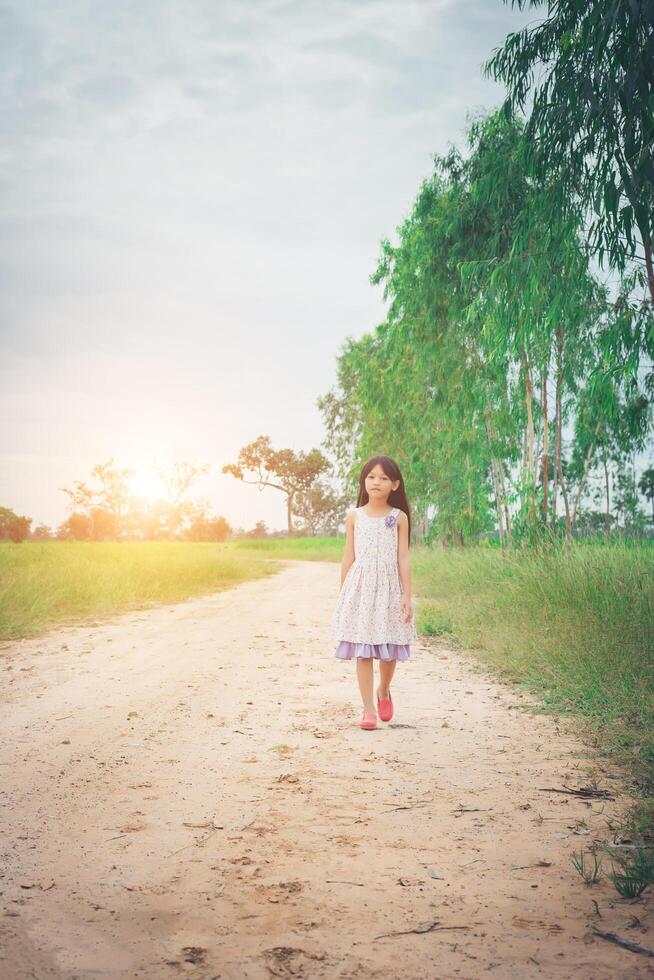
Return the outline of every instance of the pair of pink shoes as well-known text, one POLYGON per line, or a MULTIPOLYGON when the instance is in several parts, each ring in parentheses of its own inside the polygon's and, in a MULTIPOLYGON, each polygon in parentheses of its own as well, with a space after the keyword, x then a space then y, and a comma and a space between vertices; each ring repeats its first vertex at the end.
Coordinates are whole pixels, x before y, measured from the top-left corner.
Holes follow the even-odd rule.
MULTIPOLYGON (((380 721, 390 721, 393 716, 393 704, 389 688, 388 698, 382 699, 379 695, 379 690, 377 690, 377 705, 380 721)), ((367 730, 373 730, 377 727, 376 716, 374 713, 364 714, 362 721, 360 723, 360 728, 367 730)))

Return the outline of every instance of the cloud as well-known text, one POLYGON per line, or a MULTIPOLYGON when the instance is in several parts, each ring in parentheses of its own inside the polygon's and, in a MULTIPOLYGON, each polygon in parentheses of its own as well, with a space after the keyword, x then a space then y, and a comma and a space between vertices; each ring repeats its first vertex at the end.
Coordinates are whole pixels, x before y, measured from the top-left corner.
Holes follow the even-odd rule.
MULTIPOLYGON (((481 77, 479 64, 521 17, 498 0, 457 3, 452 0, 184 0, 73 0, 65 4, 14 1, 0 6, 0 320, 3 361, 1 410, 21 439, 0 441, 0 455, 38 448, 63 457, 77 444, 118 459, 128 417, 133 445, 166 444, 166 432, 175 432, 176 445, 209 446, 218 459, 267 428, 284 444, 308 449, 323 438, 314 399, 332 383, 336 351, 345 337, 367 331, 384 316, 382 298, 369 286, 381 236, 393 234, 430 168, 432 155, 460 137, 469 105, 499 103, 500 89, 481 77), (24 407, 40 399, 44 407, 40 421, 24 407)), ((29 505, 32 480, 14 463, 4 492, 29 505)), ((283 527, 283 505, 260 497, 263 517, 283 527)))

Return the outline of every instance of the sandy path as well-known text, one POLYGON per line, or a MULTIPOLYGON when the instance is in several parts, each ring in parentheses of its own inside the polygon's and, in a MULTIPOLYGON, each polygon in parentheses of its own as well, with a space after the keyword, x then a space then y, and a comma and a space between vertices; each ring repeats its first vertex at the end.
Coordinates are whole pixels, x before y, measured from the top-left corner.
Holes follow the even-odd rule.
POLYGON ((411 663, 399 666, 393 685, 397 714, 390 726, 363 733, 352 664, 334 661, 328 627, 340 573, 336 564, 291 562, 279 575, 208 597, 115 618, 110 623, 59 630, 4 648, 0 814, 3 823, 0 934, 2 980, 117 977, 247 980, 274 977, 337 978, 475 978, 489 971, 496 977, 640 978, 652 975, 651 960, 622 950, 589 933, 592 922, 651 948, 654 934, 646 904, 625 904, 608 884, 588 890, 570 868, 570 852, 603 835, 614 806, 538 791, 538 787, 584 784, 583 749, 550 718, 512 709, 527 703, 460 656, 430 641, 416 646, 411 663), (435 930, 382 938, 438 920, 435 930), (593 916, 595 898, 603 918, 593 916))

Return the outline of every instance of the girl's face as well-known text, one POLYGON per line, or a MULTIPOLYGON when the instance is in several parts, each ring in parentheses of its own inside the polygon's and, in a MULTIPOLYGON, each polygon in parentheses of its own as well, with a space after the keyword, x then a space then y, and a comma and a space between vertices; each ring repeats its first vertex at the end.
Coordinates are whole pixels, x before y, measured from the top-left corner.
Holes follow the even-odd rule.
POLYGON ((376 464, 365 478, 365 487, 370 499, 376 501, 383 502, 389 497, 390 493, 398 488, 400 484, 400 480, 392 481, 385 473, 380 464, 376 464))

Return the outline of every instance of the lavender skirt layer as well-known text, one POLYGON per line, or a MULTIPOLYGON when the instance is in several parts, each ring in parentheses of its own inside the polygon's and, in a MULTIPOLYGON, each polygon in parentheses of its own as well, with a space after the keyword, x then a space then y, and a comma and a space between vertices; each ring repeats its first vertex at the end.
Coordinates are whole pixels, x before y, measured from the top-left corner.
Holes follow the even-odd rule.
POLYGON ((381 660, 410 660, 410 644, 383 643, 379 644, 358 643, 343 640, 339 642, 335 652, 335 658, 346 660, 357 658, 373 658, 381 660))

